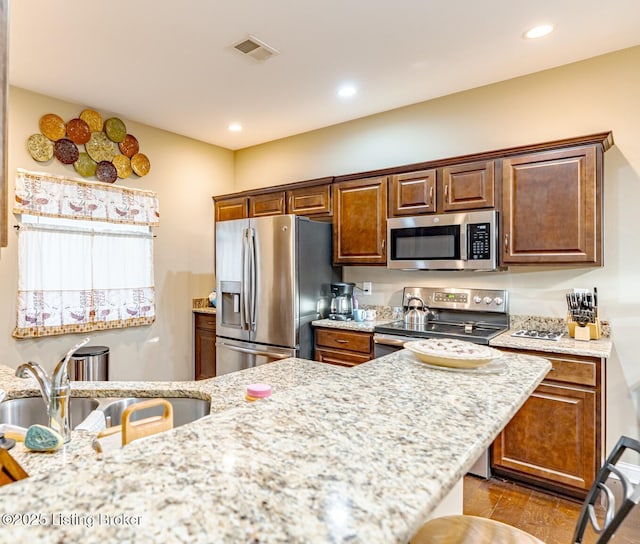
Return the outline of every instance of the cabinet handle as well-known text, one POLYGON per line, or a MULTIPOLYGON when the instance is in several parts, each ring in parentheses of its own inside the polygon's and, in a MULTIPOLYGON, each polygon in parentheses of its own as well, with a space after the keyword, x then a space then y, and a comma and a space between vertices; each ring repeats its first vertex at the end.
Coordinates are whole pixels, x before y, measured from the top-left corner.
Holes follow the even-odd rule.
POLYGON ((444 199, 446 202, 448 198, 449 186, 448 184, 445 184, 444 189, 444 199))
POLYGON ((505 234, 504 245, 505 252, 508 252, 509 248, 509 233, 505 234))
POLYGON ((433 194, 434 190, 433 185, 431 185, 429 191, 429 204, 432 204, 433 200, 433 194))
POLYGON ((347 340, 341 339, 339 339, 334 340, 338 343, 345 344, 346 344, 350 341, 347 340))

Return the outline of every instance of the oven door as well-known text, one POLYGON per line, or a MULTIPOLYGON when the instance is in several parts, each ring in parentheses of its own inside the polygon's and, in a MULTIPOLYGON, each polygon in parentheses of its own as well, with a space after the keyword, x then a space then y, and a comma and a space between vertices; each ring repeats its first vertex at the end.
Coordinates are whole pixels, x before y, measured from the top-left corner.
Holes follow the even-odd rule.
POLYGON ((373 338, 374 342, 374 358, 376 358, 384 356, 402 349, 404 349, 404 343, 412 340, 412 338, 404 336, 376 333, 373 338))

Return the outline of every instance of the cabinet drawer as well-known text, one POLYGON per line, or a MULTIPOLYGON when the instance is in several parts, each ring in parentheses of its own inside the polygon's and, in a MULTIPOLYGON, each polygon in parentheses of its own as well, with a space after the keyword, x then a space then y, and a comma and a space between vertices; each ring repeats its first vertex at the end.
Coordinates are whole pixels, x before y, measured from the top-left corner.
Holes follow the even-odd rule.
POLYGON ((596 387, 597 383, 597 366, 594 361, 584 360, 576 360, 568 358, 559 358, 555 356, 546 358, 552 363, 552 368, 544 379, 547 380, 596 387))
POLYGON ((369 354, 371 353, 372 334, 340 330, 326 329, 316 329, 316 344, 320 346, 337 349, 359 352, 369 354))
POLYGON ((346 351, 336 351, 316 348, 315 353, 315 360, 320 362, 342 366, 351 367, 370 361, 370 356, 346 351))
POLYGON ((195 328, 203 329, 207 330, 216 331, 216 318, 215 314, 209 314, 195 313, 195 328))

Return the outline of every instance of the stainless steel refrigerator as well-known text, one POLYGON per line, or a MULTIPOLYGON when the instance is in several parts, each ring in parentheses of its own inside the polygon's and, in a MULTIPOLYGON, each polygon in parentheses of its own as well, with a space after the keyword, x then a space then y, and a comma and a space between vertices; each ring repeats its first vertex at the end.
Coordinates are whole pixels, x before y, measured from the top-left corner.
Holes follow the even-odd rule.
POLYGON ((339 279, 339 270, 332 267, 332 225, 292 215, 281 215, 220 222, 216 223, 216 274, 217 278, 216 373, 220 375, 289 357, 312 358, 313 337, 310 322, 318 317, 318 301, 326 300, 330 283, 339 279))

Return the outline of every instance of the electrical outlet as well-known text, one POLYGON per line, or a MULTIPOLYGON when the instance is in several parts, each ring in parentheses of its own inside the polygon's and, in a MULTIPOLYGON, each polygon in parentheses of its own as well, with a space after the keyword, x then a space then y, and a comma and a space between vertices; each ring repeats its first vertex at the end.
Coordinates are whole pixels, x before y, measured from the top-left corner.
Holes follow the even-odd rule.
POLYGON ((366 295, 371 295, 372 293, 372 283, 370 282, 363 282, 363 294, 366 295))

